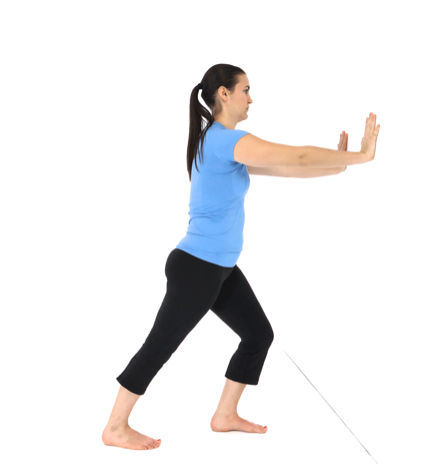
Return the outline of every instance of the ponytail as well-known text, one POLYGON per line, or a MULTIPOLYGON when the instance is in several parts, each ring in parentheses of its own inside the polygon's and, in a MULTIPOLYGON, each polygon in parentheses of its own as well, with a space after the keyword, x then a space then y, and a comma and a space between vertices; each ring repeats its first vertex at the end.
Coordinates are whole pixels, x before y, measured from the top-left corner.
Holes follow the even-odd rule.
POLYGON ((196 158, 199 152, 199 158, 202 162, 203 145, 205 134, 214 122, 214 115, 219 115, 222 110, 220 102, 217 99, 217 92, 219 87, 223 86, 232 92, 239 81, 239 76, 246 73, 239 67, 226 64, 218 64, 211 67, 205 74, 201 82, 193 88, 190 98, 190 107, 189 134, 187 150, 187 168, 190 182, 193 160, 198 171, 196 158), (202 90, 201 96, 206 104, 211 110, 206 109, 199 100, 198 93, 202 90), (206 126, 202 129, 203 121, 206 121, 206 126))

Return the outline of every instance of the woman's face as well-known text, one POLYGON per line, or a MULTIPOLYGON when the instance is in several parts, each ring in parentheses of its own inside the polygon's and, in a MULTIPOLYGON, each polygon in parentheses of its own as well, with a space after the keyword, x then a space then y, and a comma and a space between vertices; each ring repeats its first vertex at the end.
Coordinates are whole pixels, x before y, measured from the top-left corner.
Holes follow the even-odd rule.
POLYGON ((250 96, 249 89, 249 81, 246 75, 242 74, 239 77, 239 81, 236 85, 232 93, 224 87, 222 85, 218 90, 220 99, 224 101, 222 105, 222 113, 215 116, 213 120, 221 121, 229 126, 229 128, 234 128, 235 124, 248 118, 249 105, 253 102, 250 96))
POLYGON ((234 93, 232 95, 233 103, 236 107, 244 116, 246 119, 248 115, 249 105, 253 102, 250 96, 249 89, 250 88, 249 83, 248 77, 245 75, 240 75, 239 83, 236 85, 234 93))

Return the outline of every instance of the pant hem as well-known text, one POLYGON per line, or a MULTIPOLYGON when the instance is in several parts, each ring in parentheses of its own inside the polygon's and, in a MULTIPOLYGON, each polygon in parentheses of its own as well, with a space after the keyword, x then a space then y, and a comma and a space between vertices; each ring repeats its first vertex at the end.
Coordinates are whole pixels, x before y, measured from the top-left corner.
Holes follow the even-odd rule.
POLYGON ((230 376, 226 374, 225 373, 225 377, 230 380, 239 383, 249 385, 258 385, 258 381, 251 380, 247 381, 244 381, 238 380, 234 377, 230 376))
POLYGON ((134 394, 137 395, 144 395, 145 392, 141 392, 140 390, 133 388, 129 387, 124 383, 122 383, 118 376, 116 379, 122 387, 134 394))

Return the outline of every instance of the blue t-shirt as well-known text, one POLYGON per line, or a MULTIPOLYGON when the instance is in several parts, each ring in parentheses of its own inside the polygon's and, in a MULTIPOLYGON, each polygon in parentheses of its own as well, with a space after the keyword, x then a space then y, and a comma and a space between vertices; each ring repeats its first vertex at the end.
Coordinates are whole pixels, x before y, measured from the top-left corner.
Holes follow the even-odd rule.
POLYGON ((240 130, 228 129, 219 122, 214 122, 205 134, 203 146, 203 161, 199 160, 199 149, 197 159, 198 172, 193 159, 192 167, 189 212, 190 218, 186 236, 178 243, 176 247, 200 259, 225 267, 234 267, 243 248, 243 233, 245 217, 244 206, 244 199, 250 184, 249 174, 246 165, 235 161, 233 152, 235 145, 240 138, 249 132, 240 130))

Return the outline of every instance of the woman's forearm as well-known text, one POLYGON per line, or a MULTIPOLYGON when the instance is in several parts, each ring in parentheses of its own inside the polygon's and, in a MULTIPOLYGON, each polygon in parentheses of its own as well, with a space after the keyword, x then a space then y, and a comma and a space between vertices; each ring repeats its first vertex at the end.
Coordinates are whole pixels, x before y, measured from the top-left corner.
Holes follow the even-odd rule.
POLYGON ((288 177, 307 178, 311 178, 331 175, 338 174, 346 170, 347 166, 326 168, 305 167, 295 168, 286 166, 282 168, 283 172, 283 176, 288 177))
POLYGON ((304 146, 301 161, 301 166, 305 168, 324 168, 343 167, 349 165, 365 163, 370 160, 364 152, 351 152, 343 150, 337 150, 324 148, 313 146, 304 146))

